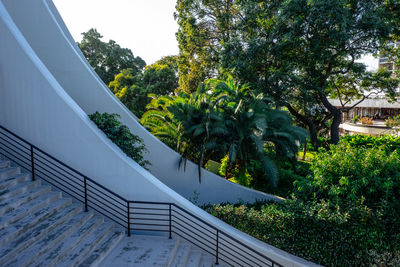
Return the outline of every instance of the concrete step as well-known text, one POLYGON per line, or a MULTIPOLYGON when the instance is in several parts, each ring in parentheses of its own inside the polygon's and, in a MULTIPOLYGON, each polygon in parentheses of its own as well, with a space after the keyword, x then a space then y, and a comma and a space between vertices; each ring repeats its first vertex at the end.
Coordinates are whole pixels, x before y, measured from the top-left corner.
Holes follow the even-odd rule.
MULTIPOLYGON (((3 236, 2 233, 5 228, 10 225, 25 217, 30 215, 36 212, 52 202, 55 201, 61 197, 61 193, 57 192, 48 192, 37 197, 28 202, 24 203, 16 208, 9 207, 7 212, 3 214, 0 218, 0 238, 3 236)), ((25 194, 22 194, 21 197, 25 196, 25 194)))
POLYGON ((142 266, 165 267, 168 265, 168 261, 179 239, 174 238, 170 239, 165 236, 135 235, 129 237, 125 236, 110 253, 106 256, 104 260, 100 262, 98 266, 103 267, 116 266, 121 267, 142 266))
POLYGON ((2 169, 10 167, 11 163, 9 160, 6 160, 0 159, 0 169, 2 169))
POLYGON ((215 264, 215 258, 212 257, 203 253, 201 257, 201 258, 200 262, 198 266, 201 267, 213 267, 215 264))
POLYGON ((85 238, 95 230, 99 225, 103 223, 103 218, 99 216, 94 216, 92 212, 88 212, 90 215, 90 217, 87 222, 86 222, 72 232, 69 237, 61 242, 56 246, 51 249, 42 256, 33 260, 35 261, 31 263, 31 266, 56 266, 60 260, 62 258, 74 248, 85 238))
MULTIPOLYGON (((47 233, 33 244, 28 247, 29 248, 23 250, 18 256, 11 261, 6 264, 8 267, 9 265, 16 266, 29 266, 37 259, 69 237, 69 235, 75 231, 90 219, 93 215, 92 213, 88 213, 82 212, 82 208, 81 205, 76 205, 75 203, 76 208, 69 213, 71 214, 64 215, 65 218, 57 223, 58 225, 52 230, 48 228, 46 229, 47 233), (36 257, 32 257, 33 254, 36 257)), ((61 213, 65 214, 64 209, 61 213)))
POLYGON ((0 203, 4 201, 9 198, 16 196, 16 195, 24 193, 35 187, 39 186, 42 183, 38 180, 34 181, 35 182, 27 181, 23 182, 12 187, 6 188, 0 191, 0 203))
POLYGON ((4 229, 0 233, 0 247, 4 247, 22 234, 28 231, 35 226, 50 217, 57 213, 66 207, 71 204, 71 199, 60 199, 50 202, 46 206, 39 210, 25 217, 10 225, 4 229))
POLYGON ((84 239, 83 239, 77 244, 75 248, 74 248, 57 263, 57 266, 77 266, 93 249, 100 242, 113 230, 113 224, 106 221, 101 224, 89 235, 84 239))
POLYGON ((174 258, 169 266, 169 267, 173 267, 186 266, 189 256, 191 250, 191 246, 188 242, 184 242, 183 239, 180 243, 178 248, 174 256, 173 255, 174 258))
POLYGON ((202 254, 201 250, 197 248, 192 246, 188 261, 186 265, 188 267, 198 267, 200 263, 202 255, 202 254))
MULTIPOLYGON (((8 243, 4 248, 0 249, 0 266, 6 262, 8 262, 5 266, 22 266, 22 264, 34 255, 39 256, 40 250, 46 248, 47 242, 40 242, 43 241, 52 241, 52 238, 48 239, 50 232, 62 225, 71 218, 77 215, 82 209, 81 205, 73 204, 67 206, 28 230, 22 233, 16 238, 14 238, 12 242, 8 243)), ((67 201, 69 199, 63 199, 67 201)))
POLYGON ((3 215, 4 213, 9 212, 28 202, 32 201, 42 195, 49 194, 51 187, 49 186, 40 186, 32 189, 23 194, 18 195, 1 202, 0 205, 0 215, 3 215))
POLYGON ((20 168, 18 167, 8 167, 6 168, 0 169, 0 180, 7 178, 10 176, 11 176, 21 173, 20 168))
POLYGON ((22 182, 30 180, 30 174, 26 173, 20 173, 1 180, 0 183, 0 190, 3 190, 7 188, 12 187, 22 182))
POLYGON ((125 235, 124 231, 123 230, 118 228, 119 227, 114 227, 114 229, 105 236, 99 244, 95 247, 93 249, 84 260, 77 265, 80 267, 95 266, 103 260, 114 248, 122 239, 125 235))

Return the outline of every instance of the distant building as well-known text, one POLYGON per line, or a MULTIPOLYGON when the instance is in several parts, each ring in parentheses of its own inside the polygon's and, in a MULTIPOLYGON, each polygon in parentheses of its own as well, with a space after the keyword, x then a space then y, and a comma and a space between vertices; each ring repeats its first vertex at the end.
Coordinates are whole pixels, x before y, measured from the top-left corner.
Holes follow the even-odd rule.
MULTIPOLYGON (((391 61, 388 55, 384 53, 380 53, 382 54, 379 57, 379 68, 386 68, 392 72, 398 69, 394 63, 395 62, 391 61)), ((400 47, 400 44, 397 42, 390 42, 388 45, 389 47, 398 48, 400 47)))
MULTIPOLYGON (((391 103, 385 98, 374 98, 370 99, 366 99, 356 106, 347 112, 344 110, 342 120, 344 122, 352 119, 357 116, 360 117, 367 117, 372 118, 376 120, 384 120, 390 117, 392 117, 400 114, 400 103, 398 102, 391 103)), ((330 99, 329 102, 337 108, 342 109, 342 106, 339 99, 330 99)), ((355 100, 345 105, 345 108, 349 108, 359 101, 355 100)))

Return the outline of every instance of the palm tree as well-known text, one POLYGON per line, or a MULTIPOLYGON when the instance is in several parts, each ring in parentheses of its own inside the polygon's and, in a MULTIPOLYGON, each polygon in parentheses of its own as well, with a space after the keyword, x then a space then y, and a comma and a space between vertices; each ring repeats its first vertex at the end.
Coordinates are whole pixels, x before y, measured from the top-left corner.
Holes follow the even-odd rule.
POLYGON ((210 80, 209 83, 212 90, 213 106, 224 115, 224 120, 227 130, 223 140, 225 149, 228 155, 228 161, 230 165, 238 167, 240 174, 244 175, 250 160, 255 159, 260 162, 272 185, 276 187, 278 177, 276 168, 273 162, 266 155, 265 148, 266 142, 274 142, 277 153, 293 159, 295 157, 300 141, 305 137, 305 133, 302 129, 292 126, 288 113, 270 108, 268 104, 269 100, 261 94, 256 94, 250 89, 248 85, 241 85, 237 83, 230 76, 226 81, 216 80, 210 80))

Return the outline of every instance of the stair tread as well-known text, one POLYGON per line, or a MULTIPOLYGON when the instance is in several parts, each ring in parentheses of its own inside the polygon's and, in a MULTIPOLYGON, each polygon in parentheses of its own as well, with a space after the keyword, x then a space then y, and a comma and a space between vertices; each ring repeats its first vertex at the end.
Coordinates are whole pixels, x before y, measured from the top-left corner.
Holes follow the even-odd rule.
POLYGON ((5 200, 0 203, 0 214, 2 214, 10 211, 22 205, 39 197, 43 194, 49 193, 51 189, 51 187, 46 185, 42 185, 42 186, 35 187, 31 189, 24 194, 20 194, 12 197, 5 200))
MULTIPOLYGON (((49 192, 48 194, 42 195, 36 198, 32 199, 32 201, 30 201, 19 206, 7 212, 0 217, 0 237, 2 236, 1 233, 4 227, 8 225, 10 223, 16 221, 12 219, 15 219, 19 215, 24 214, 28 214, 31 212, 41 208, 41 206, 45 204, 45 201, 49 199, 51 200, 57 197, 61 197, 59 192, 49 192)), ((22 219, 23 217, 19 218, 22 219)))
POLYGON ((186 263, 189 255, 190 254, 191 246, 189 243, 185 242, 182 241, 180 244, 172 262, 171 267, 185 266, 186 263))
POLYGON ((11 175, 10 176, 0 180, 0 190, 2 190, 7 187, 13 186, 22 181, 29 180, 30 175, 27 173, 21 173, 17 174, 11 175))
POLYGON ((130 237, 125 236, 109 254, 108 256, 99 263, 99 266, 105 267, 114 266, 122 267, 139 266, 152 266, 163 267, 167 266, 169 258, 174 248, 176 243, 180 239, 168 239, 168 237, 162 236, 135 235, 130 237))
POLYGON ((0 202, 2 202, 8 198, 12 197, 12 196, 20 194, 25 192, 32 188, 40 185, 41 184, 39 180, 35 181, 26 181, 10 187, 0 190, 0 202))
POLYGON ((62 198, 55 201, 53 201, 48 205, 19 220, 0 231, 0 244, 4 244, 4 242, 8 242, 12 235, 13 236, 18 235, 21 231, 26 230, 39 223, 56 213, 61 209, 71 203, 71 199, 62 198))
POLYGON ((20 173, 20 168, 18 167, 8 166, 10 167, 0 169, 0 180, 7 178, 8 176, 20 173))
POLYGON ((61 258, 72 249, 83 239, 93 231, 102 223, 103 223, 103 219, 99 216, 94 215, 90 212, 92 215, 88 220, 77 229, 76 229, 69 235, 68 239, 65 240, 52 248, 39 258, 34 261, 31 266, 47 266, 58 261, 59 258, 61 258))
MULTIPOLYGON (((54 221, 61 219, 62 221, 58 223, 55 227, 44 229, 48 233, 43 236, 36 241, 27 248, 20 252, 16 258, 6 264, 8 266, 24 266, 29 265, 35 258, 31 256, 35 254, 35 257, 39 257, 56 245, 60 242, 63 237, 68 238, 66 235, 68 235, 76 228, 83 224, 89 219, 92 214, 88 213, 82 212, 82 207, 79 205, 70 205, 70 207, 67 207, 66 211, 64 210, 42 222, 41 225, 35 228, 42 228, 46 227, 46 224, 50 224, 54 221)), ((24 238, 30 238, 35 234, 34 232, 27 235, 25 235, 24 238)), ((18 244, 17 242, 12 242, 18 244)))
POLYGON ((108 221, 104 221, 103 223, 98 226, 95 230, 84 239, 80 241, 72 251, 71 251, 60 260, 58 264, 62 265, 66 264, 70 265, 70 263, 79 261, 81 259, 85 257, 87 252, 92 248, 99 242, 108 234, 108 232, 112 230, 113 224, 109 223, 108 221))
POLYGON ((0 169, 6 168, 10 166, 11 162, 8 160, 6 160, 0 159, 0 169))
POLYGON ((115 227, 114 228, 114 229, 105 236, 99 244, 97 244, 86 258, 82 260, 82 262, 77 266, 83 267, 87 266, 91 266, 92 264, 97 263, 107 255, 117 244, 123 237, 125 235, 124 232, 119 229, 115 227))
POLYGON ((188 261, 186 265, 188 267, 198 267, 200 263, 201 259, 202 253, 199 249, 192 248, 191 252, 190 253, 188 261))

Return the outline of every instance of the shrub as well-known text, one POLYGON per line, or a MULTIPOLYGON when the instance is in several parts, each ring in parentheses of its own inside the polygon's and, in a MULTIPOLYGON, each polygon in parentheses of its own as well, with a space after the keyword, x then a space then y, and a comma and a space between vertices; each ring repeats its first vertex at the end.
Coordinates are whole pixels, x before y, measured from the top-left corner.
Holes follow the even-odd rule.
POLYGON ((347 144, 354 148, 381 148, 388 152, 391 152, 400 148, 400 138, 392 135, 375 136, 367 135, 348 135, 341 137, 340 144, 347 144))
POLYGON ((363 203, 369 207, 374 209, 384 201, 394 203, 400 201, 400 155, 398 151, 388 152, 383 148, 357 148, 345 143, 342 143, 336 146, 331 146, 330 150, 321 150, 316 156, 311 166, 313 174, 308 176, 302 180, 296 181, 295 185, 296 189, 295 195, 306 200, 317 199, 329 200, 342 207, 346 206, 350 206, 356 203, 363 203))
POLYGON ((364 117, 363 116, 360 120, 362 124, 370 125, 374 123, 373 122, 372 118, 364 117))
POLYGON ((206 211, 237 228, 258 239, 293 254, 319 264, 327 266, 365 266, 372 265, 387 266, 398 261, 398 248, 399 237, 384 229, 380 222, 385 219, 362 205, 356 206, 347 211, 336 210, 329 201, 313 202, 304 202, 293 198, 281 204, 273 203, 258 203, 254 205, 232 204, 208 205, 203 207, 206 211))
POLYGON ((141 138, 131 133, 128 127, 124 125, 118 120, 121 117, 117 114, 102 113, 96 112, 88 116, 104 133, 105 133, 107 137, 121 149, 126 155, 130 157, 140 165, 145 168, 151 163, 145 160, 143 155, 147 150, 141 138))

